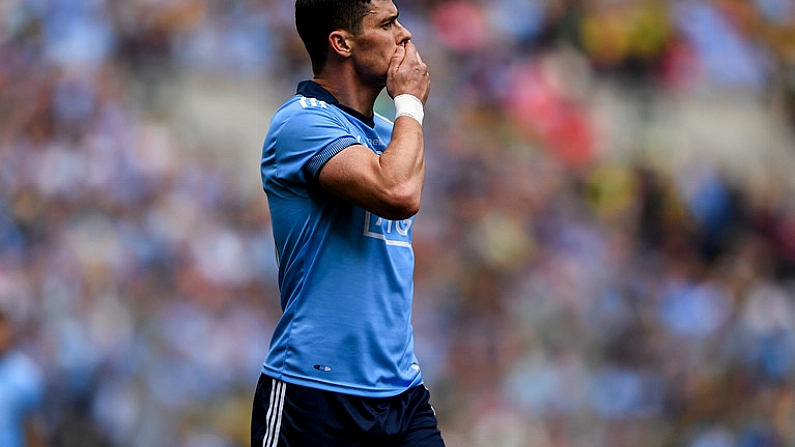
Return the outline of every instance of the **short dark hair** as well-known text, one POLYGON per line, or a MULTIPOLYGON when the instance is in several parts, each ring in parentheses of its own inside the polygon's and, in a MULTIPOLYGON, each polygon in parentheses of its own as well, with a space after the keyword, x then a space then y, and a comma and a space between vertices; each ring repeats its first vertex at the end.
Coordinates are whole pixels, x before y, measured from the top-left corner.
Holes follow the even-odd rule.
POLYGON ((310 57, 314 73, 317 74, 321 72, 327 62, 328 48, 328 37, 333 31, 342 29, 357 34, 361 33, 363 19, 369 11, 370 0, 297 0, 295 4, 295 16, 296 28, 310 57))

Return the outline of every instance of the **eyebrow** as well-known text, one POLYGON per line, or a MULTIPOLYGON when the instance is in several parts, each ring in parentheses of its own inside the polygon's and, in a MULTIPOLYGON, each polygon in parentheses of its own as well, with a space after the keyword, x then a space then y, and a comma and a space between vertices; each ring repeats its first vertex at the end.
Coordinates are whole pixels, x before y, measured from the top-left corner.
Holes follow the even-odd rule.
POLYGON ((398 19, 400 12, 399 14, 399 11, 392 15, 391 15, 380 22, 381 25, 384 25, 388 23, 396 21, 398 19))

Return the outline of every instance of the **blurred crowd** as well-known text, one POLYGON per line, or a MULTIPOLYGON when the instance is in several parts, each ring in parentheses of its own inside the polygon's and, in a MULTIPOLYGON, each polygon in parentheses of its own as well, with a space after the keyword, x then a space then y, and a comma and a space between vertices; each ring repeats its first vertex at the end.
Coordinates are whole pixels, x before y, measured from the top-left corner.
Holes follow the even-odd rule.
MULTIPOLYGON (((795 46, 795 2, 787 0, 399 0, 400 20, 412 33, 434 80, 425 123, 428 176, 415 234, 417 261, 414 321, 417 349, 448 446, 519 447, 770 447, 795 445, 795 46), (731 132, 705 132, 718 120, 731 132)), ((37 408, 47 445, 98 447, 246 447, 251 397, 279 310, 276 266, 265 195, 253 181, 240 188, 240 176, 258 176, 258 147, 247 148, 248 160, 238 160, 228 145, 201 140, 180 126, 170 89, 188 74, 221 83, 253 83, 276 99, 262 106, 272 112, 312 71, 293 26, 293 2, 273 0, 4 0, 0 5, 0 308, 17 326, 16 350, 40 366, 44 383, 37 408)), ((391 103, 381 100, 377 109, 388 117, 391 103)))

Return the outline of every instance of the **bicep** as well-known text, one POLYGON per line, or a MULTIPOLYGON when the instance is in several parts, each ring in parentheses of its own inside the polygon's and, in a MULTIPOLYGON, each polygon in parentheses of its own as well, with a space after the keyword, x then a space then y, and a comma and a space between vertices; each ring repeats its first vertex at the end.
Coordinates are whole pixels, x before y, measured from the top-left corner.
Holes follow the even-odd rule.
POLYGON ((417 213, 419 209, 424 178, 424 146, 421 127, 413 118, 402 117, 396 121, 391 141, 381 156, 369 148, 360 144, 350 145, 326 159, 325 163, 316 175, 321 185, 334 194, 381 217, 393 220, 406 219, 417 213))
POLYGON ((352 145, 337 153, 324 164, 318 175, 318 180, 323 187, 339 197, 356 205, 372 211, 378 207, 377 203, 382 192, 379 171, 379 156, 366 146, 357 144, 352 145))

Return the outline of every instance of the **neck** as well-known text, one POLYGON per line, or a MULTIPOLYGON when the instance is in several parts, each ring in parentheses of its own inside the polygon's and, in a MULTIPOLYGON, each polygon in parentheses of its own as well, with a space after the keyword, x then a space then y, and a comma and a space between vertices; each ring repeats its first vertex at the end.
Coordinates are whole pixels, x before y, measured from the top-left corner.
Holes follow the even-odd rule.
POLYGON ((369 117, 373 116, 373 110, 375 102, 383 87, 370 86, 357 77, 357 73, 345 73, 337 71, 333 73, 325 72, 314 77, 314 81, 334 96, 341 104, 369 117))

